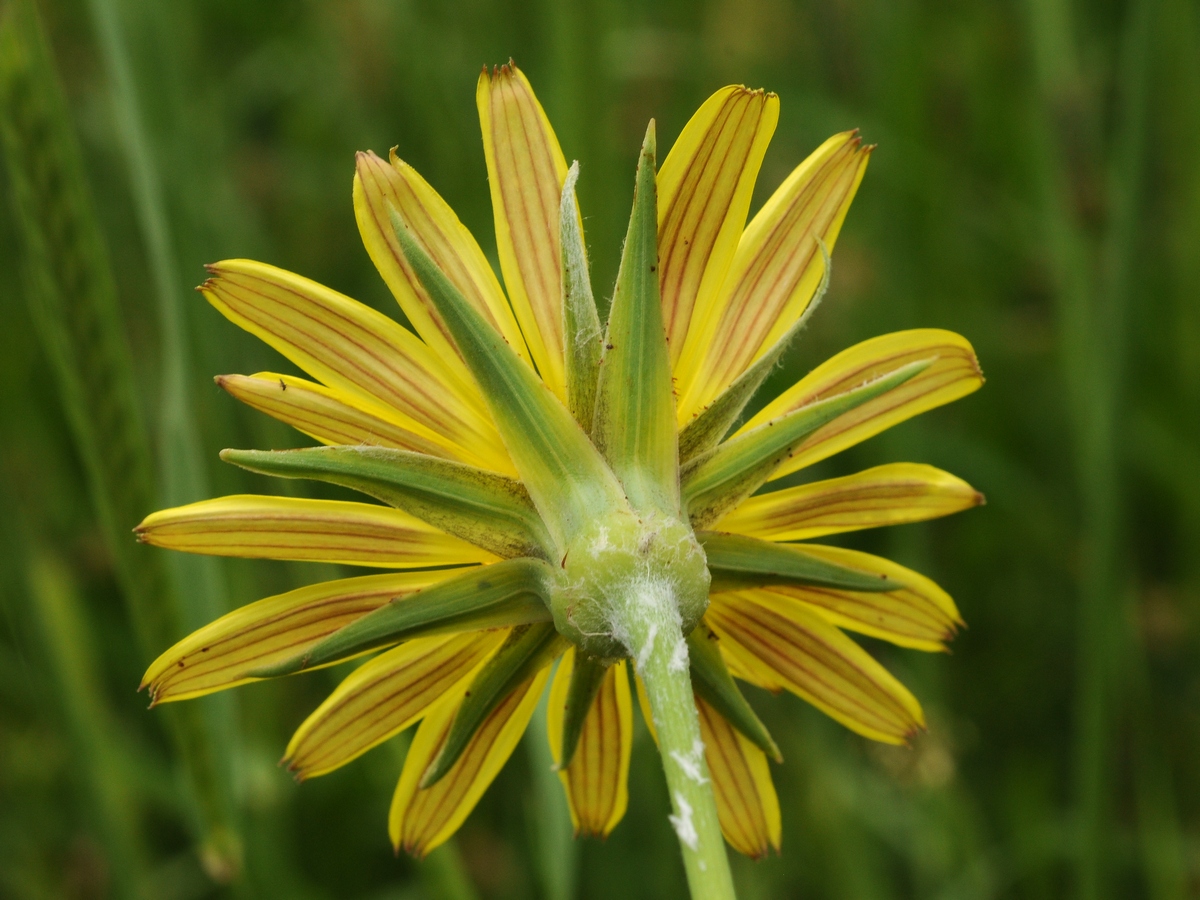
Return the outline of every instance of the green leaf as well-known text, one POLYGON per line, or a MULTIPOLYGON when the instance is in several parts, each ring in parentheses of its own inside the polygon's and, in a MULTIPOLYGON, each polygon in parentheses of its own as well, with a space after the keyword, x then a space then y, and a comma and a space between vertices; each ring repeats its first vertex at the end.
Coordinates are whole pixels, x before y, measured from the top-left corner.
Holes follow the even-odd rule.
POLYGON ((866 402, 898 386, 927 368, 934 360, 920 360, 904 365, 861 386, 806 406, 770 421, 742 435, 736 436, 695 460, 682 475, 684 497, 693 527, 700 528, 713 522, 760 487, 797 446, 817 429, 866 402))
POLYGON ((305 478, 328 482, 360 491, 422 519, 439 528, 505 558, 532 556, 546 558, 552 547, 551 540, 523 485, 513 479, 457 462, 408 451, 390 448, 337 446, 283 451, 224 450, 220 458, 252 471, 288 478, 305 478))
POLYGON ((720 653, 717 638, 703 622, 687 638, 693 689, 737 729, 776 762, 782 762, 782 753, 735 683, 720 653))
POLYGON ((599 513, 627 506, 621 486, 571 414, 476 309, 469 304, 412 237, 396 210, 389 208, 393 227, 403 252, 441 316, 478 384, 520 475, 559 549, 565 549, 579 530, 599 513))
POLYGON ((601 349, 602 330, 591 287, 586 250, 580 225, 575 187, 579 174, 579 164, 576 160, 570 168, 562 190, 560 206, 560 238, 562 269, 563 337, 568 400, 571 412, 584 430, 590 432, 593 422, 596 390, 601 349))
POLYGON ((248 673, 249 677, 264 678, 286 675, 416 637, 489 628, 511 627, 550 621, 551 617, 546 601, 548 582, 553 573, 546 563, 533 559, 521 558, 470 569, 421 591, 398 598, 345 626, 316 644, 304 653, 277 664, 248 673))
POLYGON ((557 768, 564 771, 569 766, 576 750, 584 723, 607 672, 606 666, 577 649, 569 685, 563 723, 560 759, 557 768))
POLYGON ((712 578, 711 592, 775 585, 801 585, 867 592, 882 592, 899 589, 902 585, 881 572, 871 572, 838 564, 805 552, 803 545, 778 543, 741 535, 713 532, 698 532, 697 537, 704 548, 712 578))
POLYGON ((551 624, 535 624, 514 629, 503 645, 477 675, 468 689, 464 700, 456 714, 442 748, 423 775, 420 785, 421 789, 429 788, 444 776, 458 760, 478 728, 503 699, 543 668, 551 663, 566 643, 551 624))
POLYGON ((831 271, 831 259, 826 244, 818 236, 817 241, 823 257, 824 267, 821 281, 811 301, 797 322, 765 353, 679 433, 679 460, 682 465, 715 447, 735 423, 749 401, 794 339, 804 328, 820 304, 828 288, 831 271))
POLYGON ((621 482, 632 506, 640 513, 655 510, 675 517, 680 514, 677 437, 671 368, 662 317, 657 268, 657 207, 655 177, 655 124, 650 121, 639 158, 634 199, 600 366, 592 437, 621 482))

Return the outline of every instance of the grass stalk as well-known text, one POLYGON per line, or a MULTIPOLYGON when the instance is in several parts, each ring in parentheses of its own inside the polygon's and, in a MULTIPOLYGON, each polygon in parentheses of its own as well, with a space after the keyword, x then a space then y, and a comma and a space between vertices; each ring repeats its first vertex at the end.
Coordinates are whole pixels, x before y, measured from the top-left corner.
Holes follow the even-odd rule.
MULTIPOLYGON (((0 139, 9 175, 21 244, 26 293, 35 326, 53 370, 61 402, 87 478, 90 497, 120 581, 141 656, 145 661, 180 637, 185 617, 161 557, 132 539, 131 528, 157 504, 152 465, 106 247, 96 219, 66 101, 41 24, 29 0, 12 0, 0 9, 0 139)), ((181 706, 168 712, 169 728, 192 785, 202 846, 212 874, 229 875, 235 866, 236 833, 225 779, 217 761, 221 757, 202 708, 181 706)))

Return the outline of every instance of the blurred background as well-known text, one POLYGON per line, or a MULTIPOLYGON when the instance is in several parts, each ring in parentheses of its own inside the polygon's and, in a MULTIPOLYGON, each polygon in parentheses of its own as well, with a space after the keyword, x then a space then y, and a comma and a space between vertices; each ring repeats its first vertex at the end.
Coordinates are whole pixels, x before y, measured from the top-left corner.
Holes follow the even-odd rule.
POLYGON ((0 510, 0 898, 658 898, 686 896, 659 763, 643 729, 635 743, 628 816, 606 842, 570 843, 543 739, 534 729, 454 841, 422 863, 392 856, 384 823, 406 742, 402 736, 334 774, 297 786, 276 764, 291 732, 345 672, 338 668, 148 712, 137 687, 146 663, 178 637, 234 606, 336 574, 332 567, 182 558, 136 546, 127 531, 151 509, 228 492, 302 490, 219 464, 221 447, 290 448, 306 439, 223 395, 210 376, 288 365, 193 294, 206 262, 242 255, 296 270, 398 317, 359 240, 349 197, 355 150, 394 147, 444 195, 495 261, 490 206, 473 93, 480 66, 515 59, 534 83, 570 160, 576 157, 597 295, 608 298, 618 262, 640 136, 652 115, 666 147, 707 94, 734 81, 780 94, 781 122, 760 175, 754 208, 828 134, 857 126, 877 148, 837 248, 830 294, 772 386, 780 388, 847 344, 902 327, 949 327, 973 341, 989 381, 980 393, 905 424, 805 473, 820 478, 898 459, 933 463, 966 478, 989 497, 986 506, 947 520, 851 536, 846 544, 888 555, 933 577, 955 597, 969 625, 948 655, 928 656, 863 640, 924 701, 931 728, 907 750, 867 743, 792 697, 751 696, 787 758, 774 771, 785 822, 781 857, 734 863, 741 898, 1180 898, 1200 895, 1200 165, 1200 8, 1194 0, 827 0, 445 0, 171 0, 0 0, 0 510))

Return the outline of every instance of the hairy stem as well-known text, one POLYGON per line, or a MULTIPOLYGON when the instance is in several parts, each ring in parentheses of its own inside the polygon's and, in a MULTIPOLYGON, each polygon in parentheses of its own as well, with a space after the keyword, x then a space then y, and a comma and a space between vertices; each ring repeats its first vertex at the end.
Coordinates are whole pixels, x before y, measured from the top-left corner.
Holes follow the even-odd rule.
POLYGON ((733 900, 735 894, 704 751, 689 671, 688 652, 671 582, 647 579, 636 582, 619 611, 615 629, 635 659, 648 696, 673 809, 670 820, 678 835, 692 900, 733 900))

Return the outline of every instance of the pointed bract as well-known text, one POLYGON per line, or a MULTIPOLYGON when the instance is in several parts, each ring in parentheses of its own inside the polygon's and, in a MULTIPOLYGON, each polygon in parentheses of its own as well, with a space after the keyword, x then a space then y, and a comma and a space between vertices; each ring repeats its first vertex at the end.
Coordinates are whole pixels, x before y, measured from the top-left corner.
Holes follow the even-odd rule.
POLYGON ((592 438, 622 484, 633 508, 641 513, 656 511, 673 516, 679 515, 678 457, 670 363, 663 328, 657 269, 655 161, 655 130, 653 120, 647 131, 639 160, 633 207, 628 228, 601 360, 592 438))

